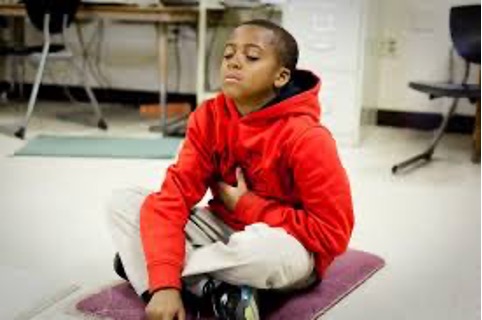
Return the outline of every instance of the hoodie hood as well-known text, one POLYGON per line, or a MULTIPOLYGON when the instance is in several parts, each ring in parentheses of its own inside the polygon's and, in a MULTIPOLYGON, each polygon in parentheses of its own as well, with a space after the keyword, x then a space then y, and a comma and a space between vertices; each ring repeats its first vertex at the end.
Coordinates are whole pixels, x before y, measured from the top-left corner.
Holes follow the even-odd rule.
MULTIPOLYGON (((277 96, 264 107, 258 110, 248 114, 242 117, 241 121, 246 123, 257 122, 270 122, 284 117, 303 116, 307 116, 319 123, 320 119, 321 108, 318 99, 318 95, 321 85, 320 79, 310 71, 300 70, 296 70, 288 84, 281 88, 277 96)), ((238 112, 233 100, 227 97, 221 93, 216 99, 219 104, 219 99, 224 100, 229 114, 236 117, 241 117, 238 112)))

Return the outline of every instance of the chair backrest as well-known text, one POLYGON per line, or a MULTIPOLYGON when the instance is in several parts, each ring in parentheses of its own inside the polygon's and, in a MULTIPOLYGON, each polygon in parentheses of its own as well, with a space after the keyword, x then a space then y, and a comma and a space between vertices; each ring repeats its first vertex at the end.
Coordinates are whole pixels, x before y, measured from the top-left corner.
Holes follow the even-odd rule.
POLYGON ((452 7, 450 13, 450 31, 452 40, 457 53, 466 60, 472 63, 480 64, 481 52, 480 42, 481 32, 480 26, 481 20, 481 5, 468 5, 466 6, 462 6, 452 7))
POLYGON ((27 14, 32 24, 42 32, 44 28, 44 20, 45 14, 50 13, 50 18, 49 29, 51 34, 61 33, 63 31, 64 23, 64 16, 67 16, 66 26, 69 26, 73 20, 80 4, 81 0, 23 0, 26 8, 27 14))

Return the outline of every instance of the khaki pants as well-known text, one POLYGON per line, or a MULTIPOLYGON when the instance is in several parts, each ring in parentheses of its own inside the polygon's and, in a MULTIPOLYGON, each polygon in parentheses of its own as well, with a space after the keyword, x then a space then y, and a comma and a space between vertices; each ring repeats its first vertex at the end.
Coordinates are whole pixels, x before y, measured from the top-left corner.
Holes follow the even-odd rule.
MULTIPOLYGON (((185 228, 186 242, 186 259, 182 275, 184 284, 193 292, 197 293, 196 285, 208 276, 235 285, 247 285, 255 288, 288 290, 302 288, 312 283, 315 279, 313 255, 306 250, 295 238, 288 234, 281 228, 272 228, 263 223, 257 223, 246 227, 244 231, 234 232, 220 220, 206 209, 194 209, 185 228)), ((140 208, 150 191, 138 188, 120 190, 114 193, 108 204, 108 221, 114 243, 123 263, 127 275, 133 287, 139 295, 148 290, 148 279, 145 258, 142 247, 139 224, 140 216, 140 208)))

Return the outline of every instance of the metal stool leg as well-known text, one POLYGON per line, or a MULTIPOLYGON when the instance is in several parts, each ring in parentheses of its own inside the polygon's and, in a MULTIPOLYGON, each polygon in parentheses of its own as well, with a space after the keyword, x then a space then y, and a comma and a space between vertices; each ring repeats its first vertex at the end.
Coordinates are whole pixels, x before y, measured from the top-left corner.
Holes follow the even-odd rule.
POLYGON ((395 174, 400 170, 419 162, 423 160, 428 163, 432 158, 433 153, 437 145, 440 141, 448 125, 450 119, 456 109, 458 104, 459 98, 455 98, 447 114, 443 119, 443 121, 430 145, 425 151, 397 164, 392 167, 392 173, 395 174))
MULTIPOLYGON (((77 64, 74 60, 74 57, 70 61, 76 71, 80 77, 83 86, 94 110, 97 120, 97 127, 103 130, 107 130, 108 128, 107 122, 105 120, 98 102, 89 84, 88 83, 86 70, 77 64)), ((62 35, 63 37, 64 43, 67 47, 67 37, 66 33, 67 27, 67 21, 68 17, 64 15, 64 21, 63 19, 64 26, 62 35)))
POLYGON ((96 115, 97 119, 97 127, 103 130, 107 130, 108 128, 107 122, 105 120, 102 113, 101 109, 95 96, 89 84, 88 84, 86 72, 82 68, 78 66, 76 62, 72 61, 72 64, 81 78, 82 84, 90 101, 96 115))
POLYGON ((27 112, 23 122, 20 126, 18 130, 14 133, 17 138, 24 139, 25 137, 25 133, 33 111, 35 105, 38 92, 42 79, 49 51, 50 45, 50 35, 49 31, 50 19, 50 15, 46 13, 44 20, 44 42, 41 59, 39 65, 36 75, 35 80, 29 100, 27 112))

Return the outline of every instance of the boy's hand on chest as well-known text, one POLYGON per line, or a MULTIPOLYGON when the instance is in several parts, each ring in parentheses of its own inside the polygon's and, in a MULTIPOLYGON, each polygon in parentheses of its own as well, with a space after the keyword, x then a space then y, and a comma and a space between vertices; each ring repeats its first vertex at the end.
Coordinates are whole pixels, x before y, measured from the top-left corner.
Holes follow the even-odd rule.
POLYGON ((232 186, 224 182, 218 182, 219 189, 218 189, 220 197, 227 209, 234 212, 236 205, 239 200, 245 193, 249 191, 247 187, 245 179, 243 174, 241 168, 237 167, 236 170, 236 174, 237 182, 236 186, 232 186))

